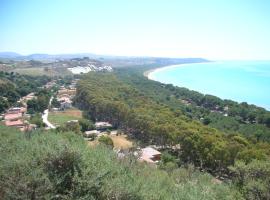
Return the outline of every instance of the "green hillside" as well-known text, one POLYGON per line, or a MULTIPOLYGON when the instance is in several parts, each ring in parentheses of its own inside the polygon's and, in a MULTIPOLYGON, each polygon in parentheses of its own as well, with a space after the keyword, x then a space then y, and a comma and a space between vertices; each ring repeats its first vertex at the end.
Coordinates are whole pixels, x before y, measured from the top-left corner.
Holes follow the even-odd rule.
POLYGON ((0 149, 1 153, 0 176, 0 198, 3 199, 105 199, 148 199, 195 199, 241 199, 240 194, 229 184, 215 184, 212 177, 207 174, 199 172, 192 166, 179 168, 168 172, 154 168, 146 165, 137 163, 131 156, 123 160, 118 160, 114 152, 103 146, 99 146, 92 148, 88 146, 82 137, 73 133, 35 132, 24 134, 13 129, 0 126, 0 149))

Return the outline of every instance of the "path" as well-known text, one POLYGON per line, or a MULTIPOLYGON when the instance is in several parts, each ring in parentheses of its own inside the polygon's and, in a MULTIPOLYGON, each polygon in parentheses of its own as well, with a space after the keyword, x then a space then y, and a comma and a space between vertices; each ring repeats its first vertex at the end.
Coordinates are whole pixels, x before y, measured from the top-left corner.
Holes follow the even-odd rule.
MULTIPOLYGON (((49 111, 47 108, 43 113, 42 116, 43 123, 45 123, 48 128, 51 129, 55 129, 56 127, 48 121, 48 117, 49 111)), ((53 97, 51 97, 49 102, 49 106, 50 106, 53 99, 53 97)))

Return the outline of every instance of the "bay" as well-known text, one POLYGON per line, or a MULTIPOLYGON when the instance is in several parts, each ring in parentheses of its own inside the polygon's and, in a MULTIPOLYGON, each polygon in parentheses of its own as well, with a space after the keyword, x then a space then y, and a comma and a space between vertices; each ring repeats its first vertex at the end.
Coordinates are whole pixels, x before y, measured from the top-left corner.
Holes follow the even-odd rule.
POLYGON ((245 102, 259 106, 270 110, 270 61, 227 61, 225 62, 212 62, 204 63, 186 64, 170 66, 158 69, 148 74, 148 78, 157 81, 164 83, 171 84, 181 87, 185 87, 205 94, 209 94, 217 96, 223 99, 230 99, 239 102, 245 102))

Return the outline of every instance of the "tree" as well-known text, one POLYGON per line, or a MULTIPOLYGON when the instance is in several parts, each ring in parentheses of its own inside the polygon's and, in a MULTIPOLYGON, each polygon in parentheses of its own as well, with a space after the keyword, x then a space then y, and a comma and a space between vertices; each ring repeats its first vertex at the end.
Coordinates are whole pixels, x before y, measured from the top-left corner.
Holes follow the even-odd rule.
POLYGON ((107 145, 105 146, 113 147, 114 146, 113 143, 112 139, 110 137, 102 135, 103 136, 99 137, 98 141, 101 143, 107 145))
POLYGON ((0 113, 4 112, 9 106, 9 105, 8 101, 4 98, 0 96, 0 113))
POLYGON ((270 162, 268 161, 263 161, 253 160, 250 164, 246 164, 243 162, 238 161, 235 165, 230 167, 231 172, 233 176, 232 175, 233 182, 239 189, 243 194, 246 200, 247 199, 251 199, 249 200, 258 199, 258 200, 265 199, 269 199, 270 197, 270 189, 269 185, 270 181, 270 162))
POLYGON ((37 127, 44 127, 44 124, 42 119, 41 114, 37 113, 31 117, 30 122, 33 124, 37 125, 37 127))
POLYGON ((73 132, 77 134, 81 134, 81 128, 78 122, 76 122, 70 121, 72 122, 68 122, 64 124, 64 125, 57 128, 57 131, 62 132, 73 132))
POLYGON ((270 128, 270 114, 266 115, 265 114, 264 120, 264 124, 265 122, 266 126, 270 128))
POLYGON ((79 120, 79 124, 81 127, 81 131, 84 132, 88 130, 92 130, 95 129, 95 126, 93 122, 89 120, 85 119, 81 119, 79 120))
POLYGON ((57 108, 59 108, 61 105, 59 101, 58 102, 57 98, 53 98, 52 103, 51 101, 51 106, 57 108))

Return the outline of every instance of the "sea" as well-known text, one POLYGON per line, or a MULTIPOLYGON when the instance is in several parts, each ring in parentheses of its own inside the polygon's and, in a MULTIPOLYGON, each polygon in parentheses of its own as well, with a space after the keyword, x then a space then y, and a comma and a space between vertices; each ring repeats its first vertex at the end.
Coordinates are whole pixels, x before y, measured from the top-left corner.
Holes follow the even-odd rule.
POLYGON ((218 62, 212 62, 188 64, 175 65, 157 69, 148 74, 148 78, 163 83, 172 84, 176 86, 183 87, 206 94, 210 94, 225 99, 229 99, 239 102, 246 102, 249 104, 253 104, 266 109, 270 111, 270 61, 222 61, 218 62))

